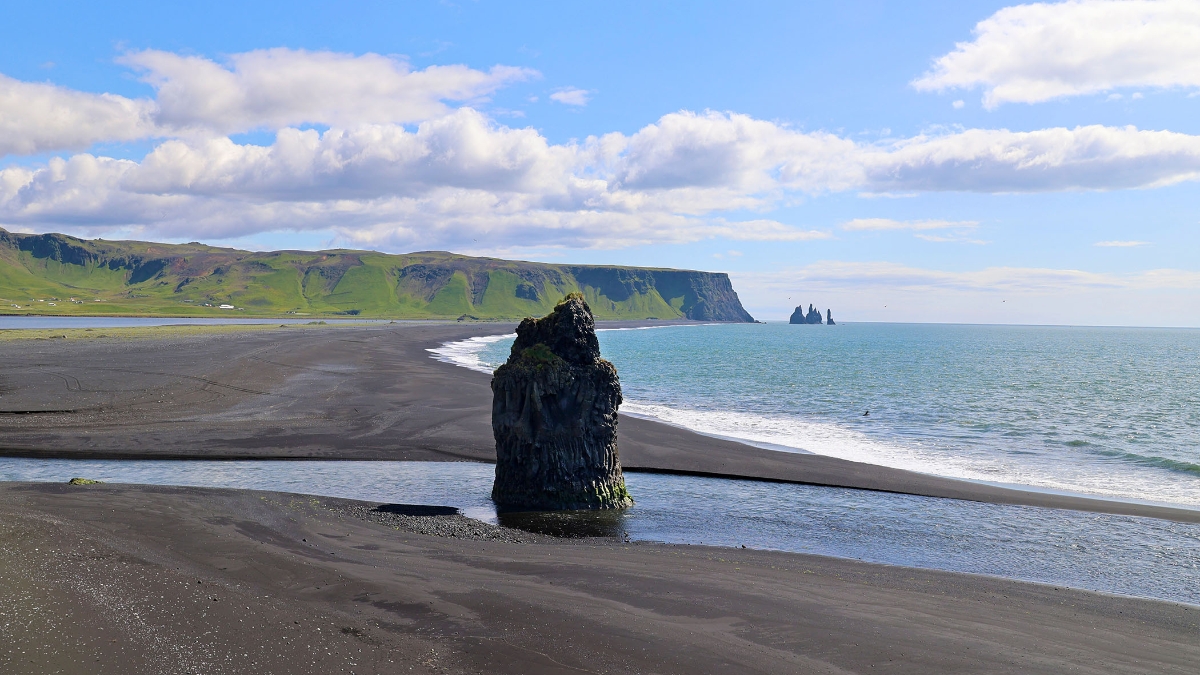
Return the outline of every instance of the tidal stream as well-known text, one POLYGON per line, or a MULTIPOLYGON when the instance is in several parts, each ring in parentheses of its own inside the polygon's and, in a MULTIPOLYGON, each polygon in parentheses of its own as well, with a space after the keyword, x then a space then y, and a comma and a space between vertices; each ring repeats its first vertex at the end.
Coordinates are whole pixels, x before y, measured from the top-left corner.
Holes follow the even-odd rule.
POLYGON ((572 536, 595 534, 627 536, 632 540, 763 549, 825 555, 873 562, 979 574, 1200 605, 1200 525, 1147 518, 973 502, 837 488, 683 476, 627 473, 627 483, 637 505, 627 511, 576 518, 498 516, 490 500, 493 466, 479 463, 324 461, 47 460, 0 458, 0 480, 65 482, 76 475, 109 482, 273 490, 380 502, 453 506, 472 518, 572 536))

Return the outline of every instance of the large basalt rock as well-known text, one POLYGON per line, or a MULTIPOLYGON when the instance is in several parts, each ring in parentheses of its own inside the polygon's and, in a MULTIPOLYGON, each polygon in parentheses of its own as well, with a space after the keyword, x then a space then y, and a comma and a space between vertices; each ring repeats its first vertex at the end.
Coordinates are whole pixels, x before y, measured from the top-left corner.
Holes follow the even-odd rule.
POLYGON ((617 412, 622 399, 616 368, 600 356, 593 315, 581 294, 570 294, 545 318, 522 320, 508 360, 495 371, 491 384, 493 392, 492 422, 497 454, 496 476, 492 496, 499 509, 511 511, 624 508, 633 505, 625 486, 616 444, 617 412))
MULTIPOLYGON (((789 320, 789 323, 794 325, 817 324, 822 324, 822 316, 819 310, 816 310, 811 303, 806 314, 802 305, 796 307, 789 320)), ((828 325, 835 325, 831 315, 831 310, 827 310, 827 321, 828 325)))

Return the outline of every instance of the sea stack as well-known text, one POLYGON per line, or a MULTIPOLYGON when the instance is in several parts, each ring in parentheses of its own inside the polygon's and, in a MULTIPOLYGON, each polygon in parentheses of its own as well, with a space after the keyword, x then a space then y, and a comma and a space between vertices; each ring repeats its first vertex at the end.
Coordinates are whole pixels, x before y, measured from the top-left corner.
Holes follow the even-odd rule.
POLYGON ((492 423, 497 455, 496 475, 492 496, 499 509, 513 511, 626 508, 633 503, 626 489, 616 444, 617 412, 622 399, 616 367, 601 358, 593 316, 581 293, 567 295, 552 313, 540 319, 526 318, 520 324, 508 361, 495 371, 491 384, 493 392, 492 423))
MULTIPOLYGON (((804 310, 803 305, 797 306, 789 319, 789 323, 794 325, 817 324, 823 324, 822 316, 819 310, 816 310, 811 303, 806 314, 804 310)), ((829 325, 836 325, 832 318, 831 310, 827 309, 826 313, 827 319, 826 323, 829 325)))

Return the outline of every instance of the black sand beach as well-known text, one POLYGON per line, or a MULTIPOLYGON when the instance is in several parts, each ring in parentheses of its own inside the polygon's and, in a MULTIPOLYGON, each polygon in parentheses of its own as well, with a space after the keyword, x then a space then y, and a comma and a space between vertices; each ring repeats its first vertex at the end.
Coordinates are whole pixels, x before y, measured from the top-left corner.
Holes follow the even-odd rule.
POLYGON ((1192 673, 1200 659, 1196 608, 980 577, 773 552, 596 541, 562 541, 509 533, 466 528, 461 517, 407 518, 382 524, 366 519, 374 505, 277 493, 111 485, 77 486, 15 483, 0 485, 0 568, 4 617, 0 617, 0 671, 15 673, 747 673, 1192 673))
MULTIPOLYGON (((280 493, 111 485, 80 486, 0 483, 0 671, 87 673, 581 673, 782 673, 1192 673, 1200 659, 1200 620, 1192 607, 981 577, 776 552, 549 538, 486 526, 457 516, 411 516, 421 510, 376 511, 374 505, 280 493)), ((68 338, 0 340, 5 367, 0 385, 0 437, 7 455, 94 458, 292 458, 490 461, 492 457, 488 376, 431 360, 425 350, 447 340, 498 331, 496 325, 430 325, 150 331, 151 339, 120 339, 67 332, 68 338)), ((779 453, 701 436, 644 420, 622 418, 620 444, 623 460, 630 469, 728 475, 1195 520, 1195 512, 1008 490, 813 456, 779 453)))

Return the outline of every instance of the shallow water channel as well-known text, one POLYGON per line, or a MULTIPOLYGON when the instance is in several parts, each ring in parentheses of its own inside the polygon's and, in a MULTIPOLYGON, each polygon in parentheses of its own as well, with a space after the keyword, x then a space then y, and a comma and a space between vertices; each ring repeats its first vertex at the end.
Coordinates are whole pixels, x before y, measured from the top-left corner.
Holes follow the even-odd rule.
MULTIPOLYGON (((826 487, 682 476, 629 473, 626 480, 637 505, 627 511, 575 519, 500 515, 503 524, 570 535, 609 534, 637 540, 757 548, 817 554, 882 563, 982 574, 1200 605, 1200 526, 1156 519, 982 503, 826 487)), ((201 461, 43 460, 0 458, 0 480, 64 482, 75 476, 115 482, 274 490, 392 503, 454 506, 468 516, 495 523, 499 520, 490 500, 493 465, 472 463, 323 461, 201 461)))

